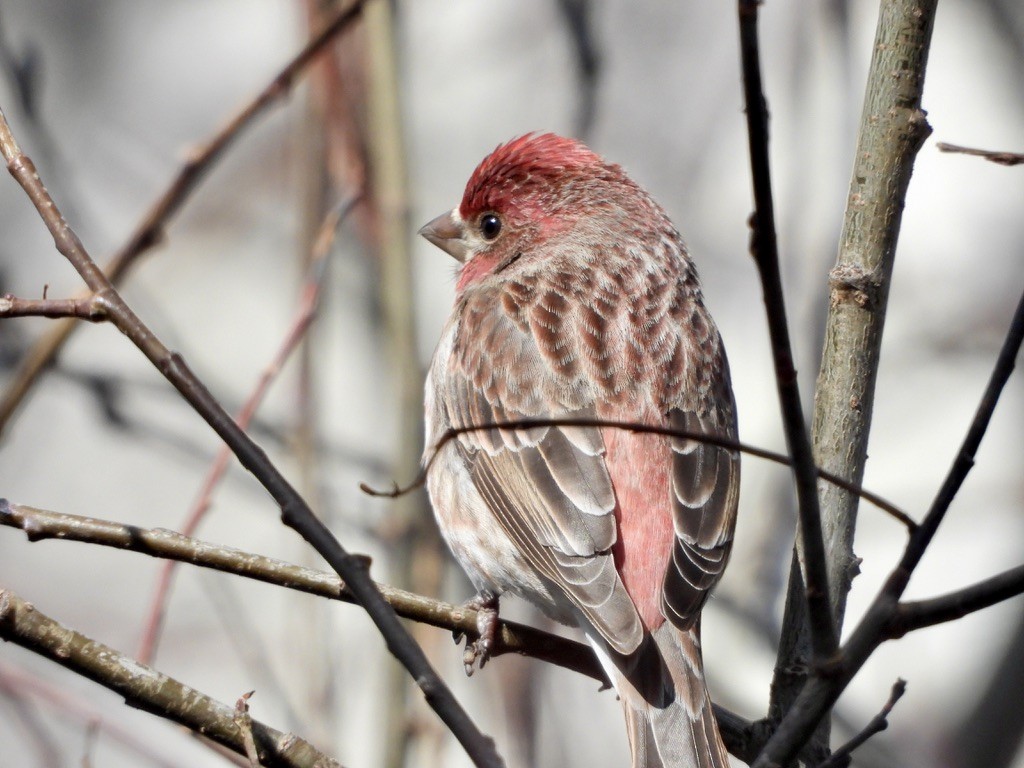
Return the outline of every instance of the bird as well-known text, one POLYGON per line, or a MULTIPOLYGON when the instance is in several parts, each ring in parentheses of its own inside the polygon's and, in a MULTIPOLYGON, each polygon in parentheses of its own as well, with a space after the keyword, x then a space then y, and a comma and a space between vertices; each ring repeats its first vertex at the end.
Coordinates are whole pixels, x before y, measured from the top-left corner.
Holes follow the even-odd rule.
POLYGON ((466 673, 486 661, 493 642, 500 597, 506 593, 527 599, 556 621, 581 628, 614 686, 623 707, 633 768, 720 768, 730 765, 705 684, 700 639, 700 613, 729 559, 737 513, 740 474, 736 407, 723 340, 704 303, 697 272, 679 233, 663 209, 618 165, 607 161, 580 142, 551 133, 529 133, 496 147, 472 172, 459 205, 424 225, 418 233, 458 261, 454 304, 429 367, 424 393, 427 490, 442 536, 476 590, 480 637, 465 648, 466 673), (622 424, 649 427, 662 433, 625 429, 622 424))

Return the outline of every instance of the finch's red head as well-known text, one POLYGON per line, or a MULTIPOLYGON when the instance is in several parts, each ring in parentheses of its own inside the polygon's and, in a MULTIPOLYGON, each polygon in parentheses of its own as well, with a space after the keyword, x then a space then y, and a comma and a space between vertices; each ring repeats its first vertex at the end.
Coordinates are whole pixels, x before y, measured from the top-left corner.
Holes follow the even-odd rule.
POLYGON ((546 253, 563 237, 584 237, 582 229, 602 230, 610 220, 650 221, 663 219, 663 213, 619 166, 609 163, 578 141, 549 133, 524 135, 496 148, 477 167, 468 181, 460 206, 424 226, 419 233, 464 264, 458 283, 460 290, 522 258, 526 261, 533 259, 541 243, 547 246, 546 253))
POLYGON ((610 171, 621 173, 620 169, 608 166, 602 158, 578 141, 553 134, 526 134, 498 147, 479 164, 468 181, 459 209, 460 216, 467 221, 487 211, 501 211, 515 218, 544 212, 535 210, 545 202, 552 202, 564 181, 571 179, 578 180, 605 175, 610 171))

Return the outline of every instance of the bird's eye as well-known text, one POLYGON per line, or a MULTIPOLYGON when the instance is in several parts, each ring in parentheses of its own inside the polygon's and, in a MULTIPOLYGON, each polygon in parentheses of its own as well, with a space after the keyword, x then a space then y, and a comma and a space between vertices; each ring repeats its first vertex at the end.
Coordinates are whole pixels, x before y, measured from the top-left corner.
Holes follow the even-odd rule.
POLYGON ((485 240, 491 241, 495 239, 501 231, 502 225, 500 218, 492 213, 484 215, 480 221, 480 231, 485 240))

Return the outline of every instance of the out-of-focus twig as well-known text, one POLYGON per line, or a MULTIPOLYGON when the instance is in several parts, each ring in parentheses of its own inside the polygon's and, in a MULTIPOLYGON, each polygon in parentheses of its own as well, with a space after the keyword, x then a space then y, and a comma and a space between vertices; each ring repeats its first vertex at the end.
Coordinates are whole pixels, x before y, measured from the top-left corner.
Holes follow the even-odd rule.
MULTIPOLYGON (((326 261, 339 226, 360 198, 358 194, 348 198, 330 211, 322 224, 314 246, 314 254, 308 268, 307 277, 294 318, 281 345, 259 379, 236 418, 239 429, 246 430, 272 384, 305 335, 315 316, 326 270, 326 261)), ((162 566, 147 616, 137 656, 142 663, 152 663, 162 627, 175 565, 175 561, 166 561, 162 566)), ((180 529, 183 534, 192 535, 210 508, 213 493, 229 467, 233 453, 226 444, 220 450, 206 477, 195 502, 180 529)))
POLYGON ((174 762, 153 748, 132 731, 119 725, 117 721, 103 718, 97 708, 87 701, 68 690, 8 663, 0 662, 0 676, 23 692, 44 702, 66 719, 72 719, 84 724, 97 723, 104 736, 115 741, 129 751, 134 753, 147 764, 160 768, 184 768, 183 764, 174 762))
MULTIPOLYGON (((116 692, 132 705, 183 725, 243 754, 245 748, 231 708, 104 645, 58 623, 12 592, 0 586, 0 638, 30 650, 116 692)), ((264 765, 312 768, 340 768, 340 764, 302 739, 254 721, 252 725, 253 736, 264 765)))
MULTIPOLYGON (((380 276, 378 293, 383 323, 383 343, 393 394, 389 412, 393 414, 390 455, 392 476, 409 477, 418 470, 423 439, 423 372, 416 344, 415 310, 416 304, 411 260, 409 187, 402 119, 394 18, 390 2, 375 2, 366 7, 367 125, 365 134, 375 226, 374 252, 380 276)), ((447 561, 443 545, 423 493, 414 493, 392 500, 385 523, 377 528, 388 556, 389 581, 396 587, 434 594, 439 591, 447 561)), ((402 768, 407 762, 416 740, 441 740, 443 735, 432 721, 409 727, 419 713, 411 707, 408 678, 392 667, 386 680, 386 706, 379 716, 385 745, 384 768, 402 768)), ((414 634, 423 645, 437 641, 413 629, 414 634)), ((438 753, 437 743, 422 750, 427 756, 438 753)))
POLYGON ((3 718, 8 723, 14 725, 20 737, 32 744, 38 757, 38 765, 42 768, 60 768, 63 761, 56 739, 41 717, 21 686, 7 675, 4 665, 0 665, 0 703, 6 704, 11 716, 3 718))
MULTIPOLYGON (((272 80, 261 92, 234 115, 212 138, 193 149, 172 182, 147 212, 127 241, 102 269, 113 285, 119 285, 136 259, 160 241, 169 222, 177 213, 201 180, 239 135, 248 127, 271 105, 287 96, 297 78, 334 38, 357 18, 366 0, 355 0, 338 12, 272 80)), ((33 346, 22 360, 8 387, 0 398, 0 435, 38 378, 56 357, 77 325, 70 320, 61 320, 33 346)))
POLYGON ((578 86, 575 90, 579 100, 574 121, 574 135, 586 139, 592 130, 596 113, 598 88, 601 65, 601 53, 594 36, 593 17, 593 0, 557 0, 556 4, 562 14, 572 46, 577 72, 578 86))
POLYGON ((1024 153, 1020 153, 1005 151, 997 151, 973 148, 948 143, 940 142, 936 144, 936 148, 942 152, 963 154, 980 157, 997 164, 1008 166, 1012 166, 1024 164, 1024 153))
POLYGON ((474 763, 479 766, 503 766, 492 740, 484 736, 445 684, 371 580, 363 560, 347 552, 265 453, 234 421, 179 355, 168 349, 127 304, 85 249, 45 187, 31 161, 21 150, 0 109, 0 147, 9 171, 26 193, 53 237, 56 248, 72 265, 89 288, 104 304, 110 320, 147 358, 221 438, 274 499, 281 511, 282 522, 295 530, 313 546, 347 583, 378 629, 389 650, 408 671, 423 693, 428 703, 446 724, 474 763))

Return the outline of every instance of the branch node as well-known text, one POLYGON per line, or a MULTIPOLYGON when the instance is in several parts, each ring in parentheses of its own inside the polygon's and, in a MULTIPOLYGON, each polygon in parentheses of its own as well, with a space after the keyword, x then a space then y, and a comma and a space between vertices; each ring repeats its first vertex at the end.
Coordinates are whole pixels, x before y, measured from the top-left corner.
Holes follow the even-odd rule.
POLYGON ((830 301, 832 308, 844 303, 852 303, 861 309, 872 310, 880 305, 882 286, 882 282, 876 273, 866 271, 857 264, 842 263, 835 266, 829 273, 829 284, 831 292, 830 301))

